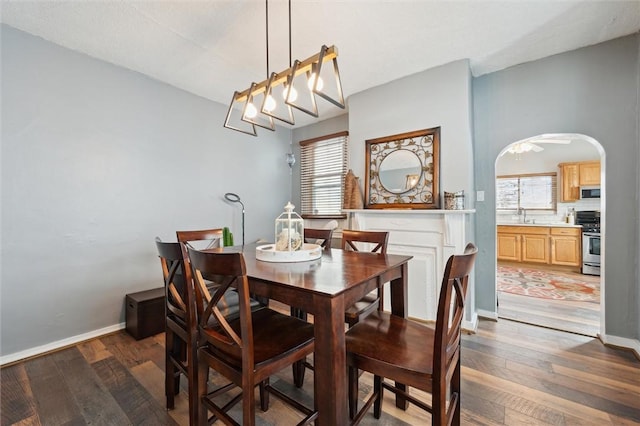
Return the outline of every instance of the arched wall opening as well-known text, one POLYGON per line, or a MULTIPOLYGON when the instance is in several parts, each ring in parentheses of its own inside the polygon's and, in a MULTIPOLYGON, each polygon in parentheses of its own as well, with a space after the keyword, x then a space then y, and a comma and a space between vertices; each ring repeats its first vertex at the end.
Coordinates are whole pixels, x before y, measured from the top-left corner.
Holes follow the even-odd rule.
MULTIPOLYGON (((527 222, 538 220, 543 223, 558 223, 563 222, 567 211, 571 208, 583 210, 600 210, 601 244, 600 269, 600 305, 598 330, 592 334, 604 335, 605 325, 605 269, 606 231, 605 150, 597 140, 584 134, 564 133, 541 134, 513 142, 503 147, 495 160, 495 171, 494 182, 497 182, 498 176, 513 175, 535 171, 538 173, 554 171, 558 172, 558 163, 600 160, 600 200, 580 200, 575 203, 565 203, 559 201, 561 188, 558 188, 558 200, 555 212, 538 212, 527 222)), ((522 218, 518 216, 499 211, 496 205, 494 210, 496 227, 494 234, 497 259, 499 257, 498 237, 497 233, 498 225, 512 221, 517 224, 522 218)), ((498 267, 495 274, 495 313, 499 312, 498 289, 498 267)), ((558 185, 561 180, 558 175, 558 185)))

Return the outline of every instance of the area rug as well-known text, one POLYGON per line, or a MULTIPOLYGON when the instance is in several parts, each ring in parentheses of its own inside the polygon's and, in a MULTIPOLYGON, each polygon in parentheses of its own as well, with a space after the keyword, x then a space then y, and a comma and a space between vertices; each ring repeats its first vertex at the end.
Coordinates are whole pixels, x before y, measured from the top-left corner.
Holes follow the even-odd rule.
POLYGON ((520 267, 502 266, 501 264, 498 268, 498 290, 504 292, 532 297, 557 300, 580 301, 599 303, 600 299, 600 282, 599 277, 588 276, 520 267))

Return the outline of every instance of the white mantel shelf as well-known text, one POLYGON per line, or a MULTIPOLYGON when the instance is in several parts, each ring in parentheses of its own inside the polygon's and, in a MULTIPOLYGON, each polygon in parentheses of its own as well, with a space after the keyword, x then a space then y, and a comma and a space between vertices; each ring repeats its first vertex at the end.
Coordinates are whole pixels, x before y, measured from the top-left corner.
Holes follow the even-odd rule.
MULTIPOLYGON (((436 321, 437 305, 441 282, 447 260, 451 255, 463 253, 466 244, 470 242, 467 238, 471 228, 470 223, 472 216, 476 211, 472 209, 464 210, 420 209, 346 209, 342 211, 348 215, 348 227, 351 229, 389 232, 388 253, 414 256, 409 262, 408 303, 408 316, 426 321, 436 321)), ((475 331, 477 324, 477 315, 474 308, 475 304, 473 276, 471 276, 463 321, 463 328, 469 331, 475 331)), ((388 294, 385 298, 385 309, 390 309, 388 294)), ((387 287, 384 293, 388 293, 387 287)))
POLYGON ((343 209, 342 211, 346 213, 361 213, 384 214, 453 214, 468 214, 475 213, 476 209, 456 210, 432 209, 343 209))

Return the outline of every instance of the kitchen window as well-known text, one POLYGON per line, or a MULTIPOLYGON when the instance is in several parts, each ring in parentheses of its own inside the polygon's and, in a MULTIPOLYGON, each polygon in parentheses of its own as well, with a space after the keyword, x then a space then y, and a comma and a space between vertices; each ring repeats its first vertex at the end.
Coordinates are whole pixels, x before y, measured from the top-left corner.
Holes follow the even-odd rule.
POLYGON ((497 177, 496 191, 496 206, 497 210, 516 210, 520 209, 533 210, 549 210, 556 211, 557 193, 557 173, 543 173, 541 174, 511 175, 497 177))
POLYGON ((347 154, 348 132, 337 133, 300 142, 301 158, 301 217, 306 218, 345 218, 346 214, 342 213, 344 181, 347 165, 347 154))

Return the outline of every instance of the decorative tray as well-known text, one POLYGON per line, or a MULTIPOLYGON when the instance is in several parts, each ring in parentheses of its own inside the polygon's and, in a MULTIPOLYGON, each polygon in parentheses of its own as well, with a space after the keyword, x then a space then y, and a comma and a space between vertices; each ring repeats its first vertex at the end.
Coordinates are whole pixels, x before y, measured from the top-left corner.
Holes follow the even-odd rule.
POLYGON ((301 262, 314 260, 320 258, 322 255, 322 249, 320 245, 316 244, 305 243, 300 251, 277 251, 274 244, 269 244, 256 247, 256 259, 259 260, 269 262, 301 262))

